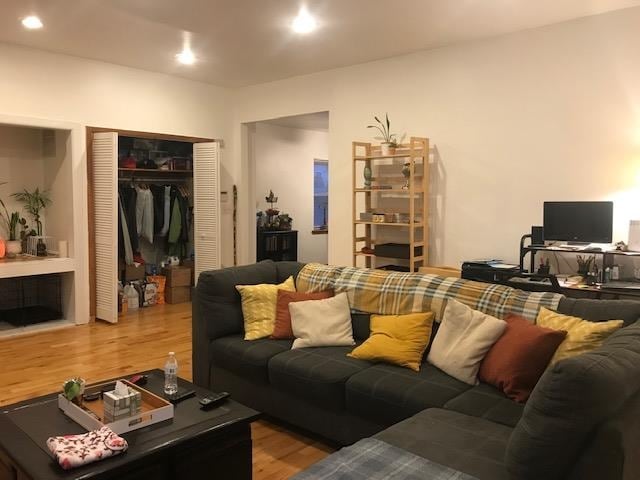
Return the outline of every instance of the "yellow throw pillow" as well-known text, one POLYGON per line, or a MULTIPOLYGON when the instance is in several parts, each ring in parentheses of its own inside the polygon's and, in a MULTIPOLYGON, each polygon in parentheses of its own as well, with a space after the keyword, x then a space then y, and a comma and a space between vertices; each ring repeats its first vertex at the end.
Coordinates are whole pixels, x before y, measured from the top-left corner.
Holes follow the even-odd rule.
POLYGON ((273 334, 275 323, 276 314, 277 294, 278 290, 295 291, 295 285, 292 275, 286 281, 278 285, 274 284, 242 285, 237 285, 236 288, 241 295, 242 309, 244 320, 245 340, 252 340, 267 337, 273 334))
POLYGON ((613 320, 601 322, 593 322, 555 312, 542 307, 536 319, 536 324, 542 327, 549 328, 555 330, 562 330, 567 331, 567 335, 556 351, 550 362, 550 366, 561 360, 585 353, 600 347, 606 338, 623 326, 623 320, 613 320))
POLYGON ((417 313, 402 315, 372 315, 370 325, 371 333, 369 338, 361 345, 353 350, 348 356, 359 359, 391 363, 419 371, 422 357, 430 339, 434 316, 433 312, 427 313, 417 313))

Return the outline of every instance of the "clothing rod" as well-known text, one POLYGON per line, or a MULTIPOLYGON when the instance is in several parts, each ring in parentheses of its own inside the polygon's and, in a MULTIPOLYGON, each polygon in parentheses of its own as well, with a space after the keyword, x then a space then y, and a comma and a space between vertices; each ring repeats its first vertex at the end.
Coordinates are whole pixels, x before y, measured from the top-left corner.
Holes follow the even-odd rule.
POLYGON ((183 184, 187 182, 192 179, 163 179, 144 177, 120 177, 117 182, 141 183, 162 184, 179 183, 183 184))

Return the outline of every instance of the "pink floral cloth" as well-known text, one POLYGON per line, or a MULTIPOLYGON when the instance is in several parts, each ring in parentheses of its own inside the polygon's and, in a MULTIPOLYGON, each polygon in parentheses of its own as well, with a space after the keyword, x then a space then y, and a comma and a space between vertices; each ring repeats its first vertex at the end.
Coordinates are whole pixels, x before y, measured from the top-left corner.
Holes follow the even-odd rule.
POLYGON ((116 434, 109 428, 105 426, 97 430, 91 431, 85 434, 50 437, 47 441, 47 446, 55 458, 63 469, 68 470, 125 452, 128 447, 126 440, 116 434))

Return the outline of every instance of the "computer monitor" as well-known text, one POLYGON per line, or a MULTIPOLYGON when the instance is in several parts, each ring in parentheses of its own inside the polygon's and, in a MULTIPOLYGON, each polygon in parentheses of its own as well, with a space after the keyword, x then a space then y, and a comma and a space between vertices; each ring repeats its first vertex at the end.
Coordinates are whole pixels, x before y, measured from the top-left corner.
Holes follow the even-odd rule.
POLYGON ((543 220, 545 241, 564 241, 580 243, 612 243, 613 217, 613 201, 582 201, 580 202, 544 202, 544 209, 543 220))

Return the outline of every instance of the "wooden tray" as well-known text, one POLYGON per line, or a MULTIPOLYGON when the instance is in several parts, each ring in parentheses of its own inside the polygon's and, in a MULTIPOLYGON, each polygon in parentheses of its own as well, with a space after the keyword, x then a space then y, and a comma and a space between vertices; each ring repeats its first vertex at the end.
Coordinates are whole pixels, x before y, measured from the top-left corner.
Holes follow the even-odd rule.
MULTIPOLYGON (((173 418, 174 414, 174 407, 170 402, 126 380, 121 380, 126 385, 140 392, 142 403, 140 413, 111 423, 103 424, 104 412, 104 406, 102 398, 90 402, 84 401, 82 407, 66 399, 62 394, 58 394, 58 407, 69 417, 88 430, 94 430, 99 429, 106 425, 117 434, 125 433, 173 418)), ((85 394, 102 391, 116 382, 108 382, 85 387, 85 394)))

